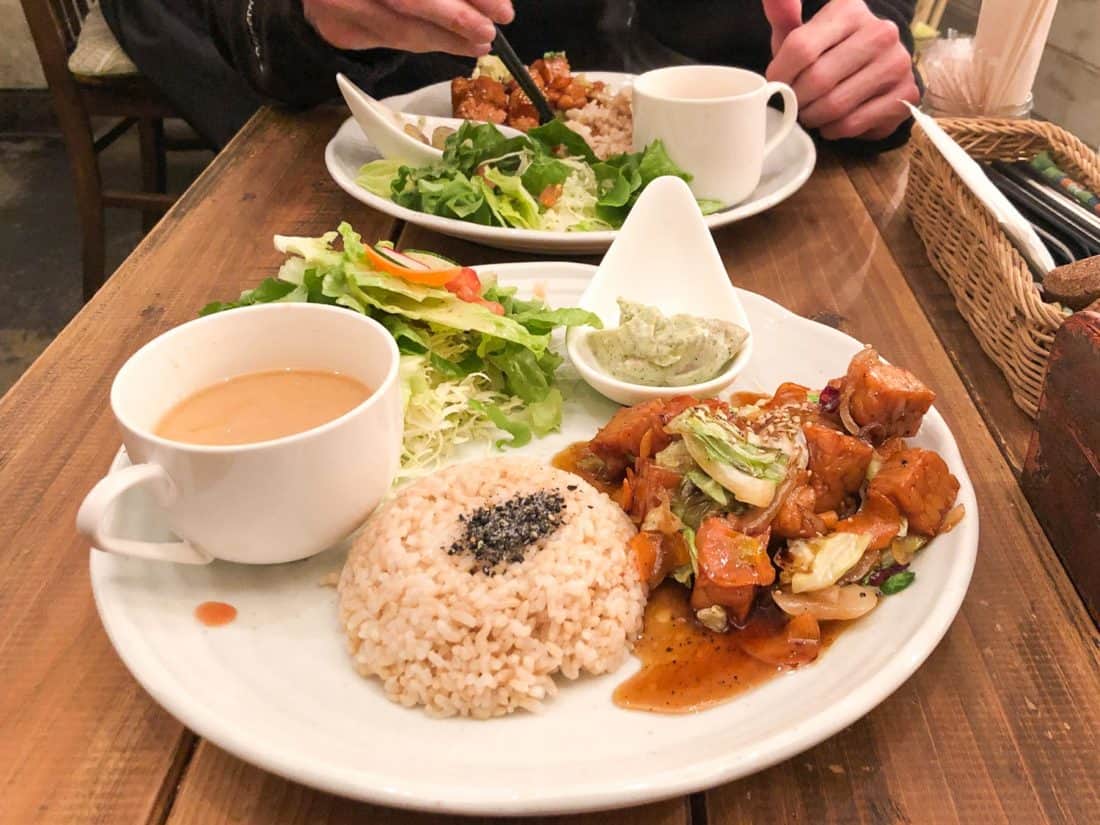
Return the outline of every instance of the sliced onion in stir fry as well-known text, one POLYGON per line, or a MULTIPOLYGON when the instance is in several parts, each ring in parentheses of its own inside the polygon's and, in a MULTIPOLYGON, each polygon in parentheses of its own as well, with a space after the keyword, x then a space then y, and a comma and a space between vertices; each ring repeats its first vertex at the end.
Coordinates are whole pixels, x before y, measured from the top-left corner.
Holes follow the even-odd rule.
POLYGON ((819 620, 850 620, 858 618, 871 611, 876 605, 879 597, 876 589, 855 584, 835 586, 812 592, 797 594, 782 590, 772 590, 773 601, 787 614, 796 616, 807 613, 819 620))
POLYGON ((965 508, 964 504, 958 503, 946 514, 938 530, 938 534, 946 533, 953 529, 965 516, 965 508))
POLYGON ((806 466, 808 449, 800 446, 793 451, 787 474, 779 484, 771 501, 766 507, 761 508, 757 507, 751 508, 737 519, 739 531, 752 535, 761 532, 771 524, 787 496, 796 485, 799 478, 798 470, 806 466))
POLYGON ((849 434, 854 435, 858 435, 860 428, 851 416, 850 407, 850 400, 853 390, 851 382, 846 382, 841 392, 837 411, 839 416, 849 434))
POLYGON ((851 568, 836 582, 841 585, 857 582, 864 578, 879 562, 882 556, 882 550, 869 550, 864 553, 859 562, 851 568))

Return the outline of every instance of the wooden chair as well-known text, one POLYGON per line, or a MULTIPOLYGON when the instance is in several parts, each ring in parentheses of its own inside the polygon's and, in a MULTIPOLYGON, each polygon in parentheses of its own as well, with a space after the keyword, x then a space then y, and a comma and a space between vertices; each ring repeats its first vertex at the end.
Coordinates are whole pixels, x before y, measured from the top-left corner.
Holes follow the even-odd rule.
MULTIPOLYGON (((82 236, 83 293, 86 301, 105 281, 105 252, 104 209, 110 207, 137 209, 143 214, 143 229, 147 231, 175 200, 166 193, 166 147, 163 120, 175 113, 149 81, 139 75, 90 79, 73 75, 67 64, 92 3, 87 0, 21 0, 48 85, 71 163, 82 236), (139 136, 142 191, 137 192, 103 188, 97 155, 136 124, 139 136), (92 116, 118 118, 108 129, 98 136, 93 132, 92 116)), ((201 148, 201 142, 188 141, 170 148, 201 148)))

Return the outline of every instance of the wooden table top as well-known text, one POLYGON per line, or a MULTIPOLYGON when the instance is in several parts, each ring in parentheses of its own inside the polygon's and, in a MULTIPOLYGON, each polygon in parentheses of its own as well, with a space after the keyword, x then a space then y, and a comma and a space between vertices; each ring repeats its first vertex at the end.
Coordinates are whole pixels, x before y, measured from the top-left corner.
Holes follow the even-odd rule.
MULTIPOLYGON (((904 154, 843 163, 826 152, 806 186, 785 204, 717 233, 733 282, 876 345, 885 357, 910 368, 937 389, 937 405, 955 434, 977 492, 983 528, 976 570, 960 614, 938 648, 910 680, 873 712, 818 747, 754 776, 706 792, 633 810, 573 818, 576 822, 685 823, 799 822, 814 823, 1003 823, 1095 822, 1100 814, 1100 638, 1015 481, 1029 430, 999 375, 980 351, 927 262, 899 207, 904 184, 904 154)), ((250 767, 188 731, 152 701, 118 661, 97 617, 88 580, 88 543, 74 532, 75 511, 84 494, 106 469, 121 440, 107 405, 114 373, 139 345, 193 316, 209 300, 231 297, 275 271, 280 259, 270 243, 272 234, 318 235, 346 218, 364 234, 443 252, 470 264, 518 257, 432 235, 371 212, 338 190, 323 169, 322 150, 343 115, 331 109, 296 115, 266 110, 252 120, 0 403, 0 823, 414 823, 431 818, 335 798, 250 767)))

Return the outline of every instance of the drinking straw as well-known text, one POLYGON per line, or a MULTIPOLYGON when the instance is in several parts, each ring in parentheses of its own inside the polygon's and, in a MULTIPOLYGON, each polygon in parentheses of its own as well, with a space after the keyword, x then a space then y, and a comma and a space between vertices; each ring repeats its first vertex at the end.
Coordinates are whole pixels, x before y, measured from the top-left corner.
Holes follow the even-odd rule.
POLYGON ((993 70, 983 81, 979 99, 985 112, 1023 105, 1032 87, 1056 7, 1054 0, 982 0, 974 41, 974 50, 982 59, 991 63, 993 70))

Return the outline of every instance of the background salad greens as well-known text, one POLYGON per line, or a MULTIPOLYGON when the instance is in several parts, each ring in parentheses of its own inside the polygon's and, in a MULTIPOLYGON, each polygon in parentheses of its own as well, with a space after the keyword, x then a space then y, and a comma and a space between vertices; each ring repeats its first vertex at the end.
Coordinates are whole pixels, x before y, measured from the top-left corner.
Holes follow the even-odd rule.
POLYGON ((514 288, 500 286, 482 274, 483 298, 503 305, 504 315, 498 315, 481 305, 464 301, 444 288, 421 285, 372 269, 365 259, 362 237, 346 223, 318 238, 275 236, 275 246, 288 256, 277 274, 230 302, 213 302, 200 311, 202 315, 260 303, 301 301, 342 306, 375 318, 391 332, 401 353, 401 379, 406 412, 402 464, 404 478, 431 470, 460 444, 502 431, 507 435, 497 445, 520 446, 560 427, 563 399, 554 377, 563 359, 550 348, 550 335, 555 328, 582 325, 601 326, 597 316, 579 308, 550 308, 538 299, 520 300, 514 288))
MULTIPOLYGON (((493 124, 466 122, 446 140, 441 163, 415 168, 390 160, 376 160, 362 166, 357 181, 361 186, 404 207, 424 213, 487 225, 541 230, 547 208, 537 200, 547 187, 563 184, 572 176, 582 176, 587 185, 567 188, 562 196, 577 202, 565 204, 578 219, 568 229, 578 231, 619 228, 644 188, 656 178, 670 174, 689 182, 692 176, 672 162, 660 140, 653 141, 641 152, 621 154, 601 162, 583 138, 557 119, 516 137, 506 138, 493 124)), ((699 201, 704 214, 723 208, 721 202, 699 201)))

